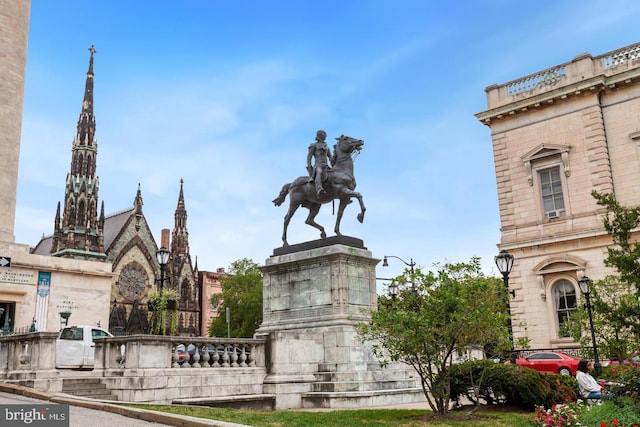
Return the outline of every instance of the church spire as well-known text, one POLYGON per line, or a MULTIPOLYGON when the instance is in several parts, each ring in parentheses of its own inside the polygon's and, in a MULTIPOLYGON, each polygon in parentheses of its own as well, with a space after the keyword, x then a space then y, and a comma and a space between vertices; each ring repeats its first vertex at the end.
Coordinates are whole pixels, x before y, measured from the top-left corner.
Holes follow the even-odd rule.
MULTIPOLYGON (((93 103, 94 73, 93 71, 94 55, 97 52, 93 45, 89 49, 90 53, 89 68, 87 72, 85 87, 85 91, 80 116, 77 125, 77 134, 75 143, 79 145, 93 146, 95 143, 95 119, 93 109, 93 103)), ((81 167, 83 165, 77 165, 81 167)))
POLYGON ((102 260, 106 258, 103 245, 104 225, 103 214, 98 218, 98 196, 99 182, 96 171, 97 142, 95 136, 96 125, 93 109, 93 102, 94 74, 93 70, 95 49, 92 45, 89 49, 90 55, 81 112, 77 124, 77 132, 72 144, 72 155, 70 171, 67 175, 65 193, 64 208, 60 226, 55 228, 51 255, 82 259, 97 259, 102 260))
POLYGON ((183 185, 184 181, 181 177, 180 184, 180 189, 177 206, 174 217, 175 219, 175 225, 172 234, 171 251, 174 256, 185 255, 189 253, 188 234, 186 222, 187 222, 187 212, 185 208, 183 185))

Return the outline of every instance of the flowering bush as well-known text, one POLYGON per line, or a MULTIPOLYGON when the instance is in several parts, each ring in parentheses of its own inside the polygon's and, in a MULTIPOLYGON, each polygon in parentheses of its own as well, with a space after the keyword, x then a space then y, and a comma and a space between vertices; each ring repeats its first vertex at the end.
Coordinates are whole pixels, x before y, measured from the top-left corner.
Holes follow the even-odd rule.
MULTIPOLYGON (((610 423, 605 422, 601 422, 600 425, 600 427, 607 427, 611 426, 616 427, 627 427, 627 425, 625 424, 620 424, 617 419, 613 419, 610 423)), ((629 427, 638 427, 638 424, 633 424, 632 426, 630 425, 629 427)))
POLYGON ((577 421, 580 415, 588 409, 580 402, 568 402, 564 404, 553 405, 550 409, 546 409, 542 406, 537 406, 535 416, 531 423, 535 426, 548 427, 583 426, 577 421))

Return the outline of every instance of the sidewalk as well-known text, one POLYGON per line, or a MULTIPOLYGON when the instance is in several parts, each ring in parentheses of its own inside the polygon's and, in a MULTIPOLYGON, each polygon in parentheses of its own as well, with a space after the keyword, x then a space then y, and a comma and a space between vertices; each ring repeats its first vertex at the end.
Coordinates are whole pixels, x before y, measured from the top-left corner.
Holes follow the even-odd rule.
POLYGON ((108 427, 121 426, 134 427, 171 426, 216 427, 251 427, 239 424, 213 420, 208 420, 192 417, 126 407, 63 394, 51 394, 37 391, 30 388, 0 382, 0 405, 13 404, 45 404, 49 402, 57 404, 68 404, 70 408, 70 427, 108 427))

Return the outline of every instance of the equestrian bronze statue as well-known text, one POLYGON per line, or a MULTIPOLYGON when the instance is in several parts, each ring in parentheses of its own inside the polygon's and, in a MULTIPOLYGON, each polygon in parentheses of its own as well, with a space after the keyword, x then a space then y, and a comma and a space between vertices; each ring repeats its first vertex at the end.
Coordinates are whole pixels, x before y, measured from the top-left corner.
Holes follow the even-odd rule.
MULTIPOLYGON (((361 210, 357 217, 358 221, 362 224, 366 209, 364 205, 362 195, 355 191, 356 181, 353 172, 353 159, 360 151, 365 142, 345 135, 336 138, 337 142, 334 146, 334 152, 331 158, 331 168, 323 166, 322 170, 314 171, 309 165, 309 159, 312 155, 312 148, 320 142, 324 142, 325 131, 318 131, 316 142, 309 147, 308 170, 311 176, 302 176, 283 186, 277 198, 272 201, 277 206, 283 204, 288 194, 289 197, 289 209, 284 218, 284 223, 282 239, 284 246, 288 246, 287 237, 287 229, 290 221, 297 209, 302 206, 310 210, 305 223, 320 230, 322 239, 326 238, 326 233, 324 227, 314 221, 322 205, 338 198, 339 204, 334 231, 340 237, 340 224, 345 207, 350 203, 352 198, 357 198, 360 205, 361 210)), ((330 151, 322 148, 316 158, 330 151)))

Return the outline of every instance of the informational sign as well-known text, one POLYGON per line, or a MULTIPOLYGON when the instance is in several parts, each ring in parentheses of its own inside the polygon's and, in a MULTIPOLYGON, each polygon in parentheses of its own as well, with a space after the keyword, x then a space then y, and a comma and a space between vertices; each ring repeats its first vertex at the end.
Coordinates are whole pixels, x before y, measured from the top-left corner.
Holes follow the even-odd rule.
POLYGON ((9 257, 4 256, 0 256, 0 267, 10 267, 11 265, 11 258, 9 257))
POLYGON ((0 268, 0 282, 20 284, 30 284, 35 285, 37 277, 36 276, 35 271, 26 269, 16 268, 0 268))

